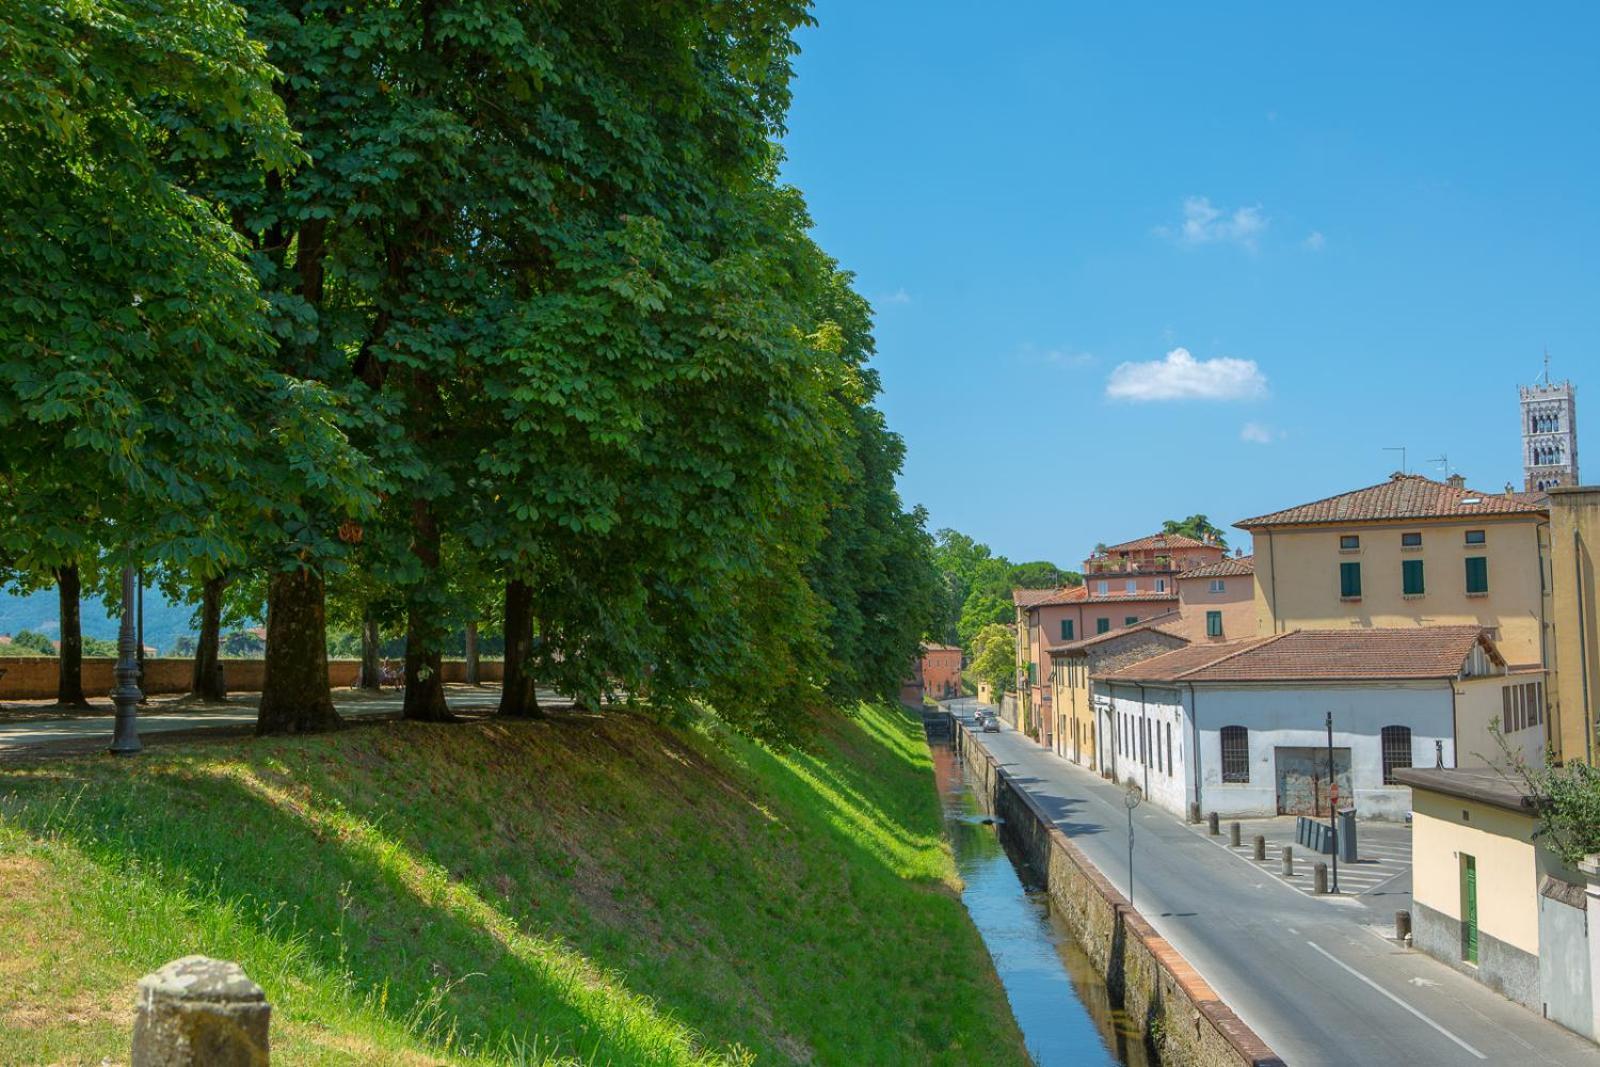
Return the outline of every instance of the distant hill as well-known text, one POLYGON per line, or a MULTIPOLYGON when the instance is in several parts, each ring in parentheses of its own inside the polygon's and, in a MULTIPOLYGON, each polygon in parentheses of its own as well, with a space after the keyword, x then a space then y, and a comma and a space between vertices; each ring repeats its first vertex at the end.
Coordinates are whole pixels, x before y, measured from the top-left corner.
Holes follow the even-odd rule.
MULTIPOLYGON (((24 629, 36 631, 56 640, 60 637, 58 594, 52 588, 25 595, 0 591, 0 633, 11 634, 24 629)), ((144 604, 144 622, 145 644, 156 647, 163 654, 171 653, 179 636, 197 634, 198 628, 193 619, 195 608, 170 602, 157 589, 146 589, 144 604)), ((82 629, 85 636, 116 640, 120 621, 99 599, 86 596, 81 603, 82 629)))

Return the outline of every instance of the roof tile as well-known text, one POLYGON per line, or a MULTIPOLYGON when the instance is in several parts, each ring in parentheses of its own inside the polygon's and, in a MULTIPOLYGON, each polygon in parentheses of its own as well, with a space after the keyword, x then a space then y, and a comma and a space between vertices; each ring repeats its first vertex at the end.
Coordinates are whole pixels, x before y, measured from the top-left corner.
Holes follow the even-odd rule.
POLYGON ((1191 646, 1103 676, 1108 681, 1171 681, 1196 682, 1419 680, 1457 677, 1474 646, 1481 642, 1497 661, 1504 663, 1483 629, 1474 625, 1336 630, 1296 630, 1264 638, 1221 645, 1191 646))
POLYGON ((1235 526, 1242 529, 1264 527, 1394 519, 1447 518, 1546 513, 1546 506, 1513 495, 1485 493, 1414 475, 1397 474, 1383 483, 1236 522, 1235 526))

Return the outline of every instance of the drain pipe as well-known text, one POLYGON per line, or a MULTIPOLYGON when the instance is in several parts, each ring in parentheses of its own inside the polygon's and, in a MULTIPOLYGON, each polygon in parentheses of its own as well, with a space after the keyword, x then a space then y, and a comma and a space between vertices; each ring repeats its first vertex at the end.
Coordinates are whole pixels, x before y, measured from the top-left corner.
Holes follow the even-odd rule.
POLYGON ((1201 811, 1201 771, 1200 748, 1200 733, 1198 723, 1196 691, 1193 682, 1187 683, 1191 695, 1190 714, 1192 729, 1193 745, 1192 762, 1194 777, 1194 804, 1197 811, 1201 811))
POLYGON ((1143 787, 1146 798, 1150 795, 1149 784, 1150 739, 1149 734, 1145 687, 1143 683, 1135 683, 1140 693, 1140 723, 1139 746, 1140 760, 1143 771, 1143 787))
POLYGON ((1588 650, 1588 638, 1585 622, 1586 607, 1584 601, 1582 554, 1583 545, 1579 530, 1573 530, 1575 581, 1575 590, 1577 598, 1577 612, 1580 658, 1580 675, 1585 735, 1586 763, 1593 768, 1593 742, 1594 724, 1590 702, 1588 650))

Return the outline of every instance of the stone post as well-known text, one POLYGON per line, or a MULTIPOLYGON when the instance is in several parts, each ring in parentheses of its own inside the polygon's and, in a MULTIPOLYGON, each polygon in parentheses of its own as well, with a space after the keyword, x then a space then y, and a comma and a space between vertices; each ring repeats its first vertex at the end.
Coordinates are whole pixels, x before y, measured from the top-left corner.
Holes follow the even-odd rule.
POLYGON ((1241 827, 1239 822, 1234 821, 1230 823, 1230 846, 1234 848, 1240 847, 1241 841, 1241 827))
POLYGON ((1283 846, 1282 851, 1282 874, 1286 877, 1293 877, 1293 855, 1291 846, 1283 846))
POLYGON ((1328 864, 1324 862, 1319 862, 1314 865, 1314 894, 1319 895, 1325 895, 1328 891, 1328 864))
POLYGON ((249 979, 238 964, 196 955, 175 960, 139 980, 131 1060, 132 1067, 266 1067, 269 1061, 269 1007, 262 989, 249 979))
POLYGON ((1395 940, 1403 942, 1409 941, 1412 932, 1411 925, 1411 916, 1409 911, 1401 910, 1395 912, 1395 940))
POLYGON ((1208 814, 1208 830, 1210 836, 1219 836, 1220 832, 1219 816, 1217 812, 1213 811, 1208 814))
POLYGON ((1254 839, 1254 845, 1253 858, 1255 861, 1264 862, 1266 855, 1266 840, 1264 835, 1256 835, 1254 839))

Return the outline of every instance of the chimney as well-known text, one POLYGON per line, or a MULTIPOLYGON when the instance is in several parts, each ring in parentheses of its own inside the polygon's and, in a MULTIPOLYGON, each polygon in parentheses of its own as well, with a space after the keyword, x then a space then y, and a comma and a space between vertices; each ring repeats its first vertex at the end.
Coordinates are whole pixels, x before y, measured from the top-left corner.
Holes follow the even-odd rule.
POLYGON ((1515 491, 1513 484, 1508 481, 1505 485, 1504 494, 1508 496, 1513 494, 1515 491))
POLYGON ((1450 475, 1446 480, 1446 483, 1453 488, 1458 489, 1464 489, 1466 484, 1464 476, 1458 473, 1450 475))

